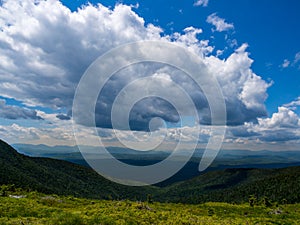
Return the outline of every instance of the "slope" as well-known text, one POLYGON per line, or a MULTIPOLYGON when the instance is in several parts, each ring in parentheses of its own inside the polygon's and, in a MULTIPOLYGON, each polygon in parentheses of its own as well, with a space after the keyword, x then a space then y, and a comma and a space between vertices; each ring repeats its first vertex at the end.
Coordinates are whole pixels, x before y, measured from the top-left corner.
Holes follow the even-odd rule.
POLYGON ((102 177, 92 170, 86 167, 64 161, 45 158, 33 158, 20 154, 10 146, 4 142, 0 140, 0 184, 13 184, 17 186, 31 190, 36 190, 45 193, 51 193, 63 195, 72 195, 80 197, 96 198, 109 199, 107 198, 120 199, 126 198, 133 199, 146 198, 148 192, 151 192, 154 187, 147 187, 141 188, 124 186, 112 182, 102 177))
POLYGON ((222 202, 239 203, 248 201, 249 196, 253 195, 258 200, 266 197, 272 201, 293 203, 300 202, 300 167, 287 167, 289 168, 271 169, 258 169, 250 168, 228 169, 209 172, 196 177, 190 180, 174 184, 165 188, 156 198, 162 201, 167 201, 193 203, 198 203, 210 201, 217 202, 222 202))

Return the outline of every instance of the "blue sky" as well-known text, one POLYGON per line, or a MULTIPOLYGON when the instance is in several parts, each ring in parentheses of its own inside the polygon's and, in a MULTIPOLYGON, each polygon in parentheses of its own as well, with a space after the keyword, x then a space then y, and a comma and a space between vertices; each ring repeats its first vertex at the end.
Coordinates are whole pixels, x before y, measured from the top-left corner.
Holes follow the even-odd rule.
MULTIPOLYGON (((72 1, 62 0, 60 4, 57 0, 42 1, 36 4, 31 0, 21 1, 6 0, 2 2, 0 14, 0 57, 2 64, 0 68, 0 138, 12 143, 24 142, 36 144, 43 143, 51 145, 60 144, 71 145, 75 144, 72 132, 71 113, 74 92, 80 78, 89 65, 99 56, 118 45, 138 40, 163 39, 183 45, 203 57, 203 61, 213 73, 218 73, 217 78, 223 90, 226 101, 229 128, 224 143, 225 148, 270 149, 275 148, 279 150, 292 149, 300 150, 300 39, 299 20, 300 1, 294 0, 274 4, 269 1, 242 1, 236 0, 220 1, 212 0, 188 1, 160 1, 156 0, 126 1, 93 0, 87 8, 87 1, 72 1)), ((177 123, 175 111, 162 102, 150 101, 138 105, 133 111, 132 122, 137 130, 143 130, 152 117, 161 116, 168 124, 177 123), (161 114, 153 109, 161 105, 165 111, 161 114), (146 115, 150 116, 143 120, 137 119, 146 115)), ((110 105, 113 97, 109 90, 121 90, 119 85, 128 82, 121 79, 121 75, 115 77, 120 83, 109 83, 103 100, 99 99, 97 111, 99 132, 106 135, 108 145, 115 143, 110 133, 110 123, 105 112, 109 109, 101 105, 110 105)), ((205 125, 205 107, 199 106, 199 110, 205 125)), ((181 80, 174 75, 173 80, 180 84, 181 80)), ((204 136, 202 141, 205 142, 207 132, 203 131, 204 136)), ((90 133, 83 128, 82 135, 90 133)), ((147 67, 148 71, 155 73, 154 69, 147 67)), ((192 96, 198 96, 190 90, 192 96)), ((171 124, 170 133, 174 132, 171 124)), ((190 122, 185 123, 191 126, 190 122)))

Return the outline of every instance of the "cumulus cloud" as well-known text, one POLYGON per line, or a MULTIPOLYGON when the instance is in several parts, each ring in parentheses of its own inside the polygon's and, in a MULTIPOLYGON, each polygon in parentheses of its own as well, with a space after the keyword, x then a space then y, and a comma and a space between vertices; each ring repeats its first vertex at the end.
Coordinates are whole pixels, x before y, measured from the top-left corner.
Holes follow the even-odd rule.
MULTIPOLYGON (((212 54, 214 47, 210 45, 209 41, 199 39, 202 32, 201 28, 188 27, 181 33, 175 33, 168 35, 162 35, 162 29, 151 24, 146 24, 143 18, 137 15, 130 6, 120 4, 111 9, 99 4, 95 6, 87 5, 73 12, 56 0, 41 1, 25 0, 7 0, 0 6, 0 56, 1 60, 0 69, 0 96, 14 98, 29 106, 36 106, 49 107, 53 109, 71 109, 75 89, 82 75, 89 65, 99 56, 111 49, 122 44, 142 40, 162 40, 172 42, 185 47, 200 56, 210 72, 215 75, 221 86, 226 102, 228 118, 228 125, 238 125, 248 121, 254 121, 257 117, 266 116, 264 102, 267 97, 266 91, 269 85, 251 70, 252 60, 246 50, 247 45, 243 45, 226 59, 222 60, 212 54)), ((201 116, 201 122, 208 125, 210 121, 210 114, 205 96, 187 76, 182 76, 182 72, 160 65, 143 64, 125 69, 108 81, 99 98, 96 107, 96 122, 99 127, 106 128, 111 128, 111 106, 119 91, 136 78, 148 76, 153 76, 157 83, 168 85, 169 89, 165 88, 166 95, 179 97, 171 91, 175 84, 180 84, 192 97, 201 116)), ((159 116, 169 122, 178 122, 178 116, 173 108, 166 102, 156 98, 140 101, 132 110, 130 122, 134 130, 147 130, 150 118, 159 116)), ((215 26, 217 31, 223 31, 235 28, 232 24, 227 23, 223 19, 212 13, 206 20, 215 26)), ((59 122, 65 122, 71 116, 64 114, 53 115, 59 122)), ((140 95, 143 88, 138 87, 135 95, 140 95)), ((206 5, 209 1, 202 1, 202 6, 206 5)))
POLYGON ((80 78, 90 63, 103 53, 118 45, 129 42, 159 37, 160 29, 151 25, 145 26, 143 19, 135 14, 129 6, 117 5, 112 11, 101 5, 95 6, 89 5, 73 13, 58 1, 52 0, 47 1, 19 0, 17 1, 5 1, 0 9, 0 23, 1 27, 0 40, 0 54, 4 60, 0 67, 1 78, 0 87, 0 95, 18 99, 29 105, 41 105, 54 108, 59 108, 71 105, 75 88, 80 78))
MULTIPOLYGON (((246 51, 247 45, 243 45, 226 60, 221 60, 213 56, 203 58, 203 61, 207 66, 211 73, 215 75, 221 85, 227 108, 228 117, 227 120, 227 125, 238 125, 242 124, 246 121, 256 121, 257 117, 266 116, 266 109, 264 103, 267 97, 266 91, 270 84, 267 83, 254 73, 250 68, 253 61, 249 57, 246 51)), ((99 127, 111 128, 110 114, 111 108, 115 98, 122 88, 138 77, 142 77, 142 74, 150 75, 151 83, 137 83, 132 88, 134 91, 134 96, 143 96, 147 86, 155 87, 160 90, 157 96, 168 96, 183 104, 185 103, 184 96, 181 96, 176 89, 176 85, 180 85, 191 97, 195 103, 200 115, 200 122, 203 124, 210 124, 210 114, 207 101, 204 94, 195 84, 192 80, 181 72, 167 66, 157 65, 157 67, 150 64, 145 64, 122 70, 112 78, 103 89, 96 108, 96 120, 99 127)), ((167 102, 157 98, 151 98, 142 101, 135 105, 131 112, 130 123, 133 129, 141 130, 148 129, 148 122, 154 117, 160 117, 169 122, 178 122, 179 118, 174 108, 170 106, 167 102)), ((124 102, 124 109, 126 106, 126 102, 124 102)))
POLYGON ((300 127, 300 120, 297 114, 291 110, 287 108, 282 106, 283 107, 278 107, 278 112, 273 114, 271 118, 267 118, 265 119, 259 118, 258 121, 260 127, 265 128, 271 129, 276 128, 296 128, 300 127))
POLYGON ((244 44, 225 60, 222 60, 216 57, 211 56, 206 58, 205 61, 208 65, 209 70, 216 76, 222 88, 223 94, 225 98, 227 109, 227 123, 230 125, 240 125, 247 121, 255 121, 257 117, 261 117, 266 116, 267 112, 264 103, 267 97, 267 89, 270 85, 263 80, 251 70, 251 65, 253 61, 246 52, 247 44, 244 44))
POLYGON ((193 27, 188 27, 183 30, 184 33, 182 34, 178 32, 176 32, 167 37, 168 40, 174 42, 179 45, 190 50, 201 57, 207 56, 207 55, 211 54, 214 49, 214 47, 209 45, 209 40, 200 40, 198 36, 203 33, 202 29, 193 27))
POLYGON ((25 119, 42 120, 43 118, 37 115, 37 111, 35 110, 30 109, 16 106, 12 105, 7 105, 5 100, 4 99, 0 99, 0 117, 7 119, 13 119, 11 120, 21 119, 25 119))
POLYGON ((299 129, 300 131, 300 121, 299 117, 296 113, 289 109, 284 107, 279 107, 278 112, 273 114, 271 118, 261 119, 259 121, 258 125, 253 127, 257 130, 261 133, 260 141, 272 142, 286 142, 295 140, 295 141, 299 140, 300 136, 299 129))
POLYGON ((219 32, 228 31, 226 30, 234 29, 234 25, 232 23, 228 23, 225 21, 226 20, 217 16, 217 13, 212 13, 214 14, 209 15, 207 18, 206 22, 213 25, 214 27, 215 25, 215 30, 219 32))
POLYGON ((278 112, 272 114, 272 116, 268 118, 258 118, 258 123, 246 123, 243 125, 236 127, 230 127, 228 130, 228 138, 232 138, 234 141, 237 137, 241 141, 247 142, 251 140, 255 142, 253 144, 258 141, 262 143, 283 142, 295 142, 299 141, 300 137, 300 119, 298 115, 293 111, 285 106, 280 106, 282 107, 278 107, 278 112))
POLYGON ((209 0, 198 0, 194 2, 194 6, 201 6, 205 7, 208 6, 209 0))

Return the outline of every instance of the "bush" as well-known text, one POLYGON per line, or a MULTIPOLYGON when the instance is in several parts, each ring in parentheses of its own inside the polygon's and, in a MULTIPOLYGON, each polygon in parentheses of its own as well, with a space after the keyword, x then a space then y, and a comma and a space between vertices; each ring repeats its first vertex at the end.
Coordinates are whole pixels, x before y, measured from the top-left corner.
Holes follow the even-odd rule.
POLYGON ((85 224, 82 218, 78 215, 70 213, 65 213, 67 214, 62 214, 57 218, 54 220, 54 224, 61 225, 83 225, 85 224))
POLYGON ((253 207, 257 204, 257 200, 255 196, 253 195, 252 194, 249 198, 249 204, 252 208, 253 207))

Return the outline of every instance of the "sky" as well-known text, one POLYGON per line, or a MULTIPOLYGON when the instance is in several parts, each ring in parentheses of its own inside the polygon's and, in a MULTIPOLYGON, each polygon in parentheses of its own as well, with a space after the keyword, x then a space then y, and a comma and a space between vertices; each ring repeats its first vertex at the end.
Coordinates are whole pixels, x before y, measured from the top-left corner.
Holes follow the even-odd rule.
MULTIPOLYGON (((199 147, 205 146, 211 133, 209 105, 202 90, 196 90, 194 82, 175 69, 158 63, 144 64, 129 67, 115 74, 107 83, 97 100, 95 116, 98 134, 93 133, 86 122, 84 113, 75 120, 72 116, 72 107, 75 92, 81 78, 93 61, 110 50, 127 43, 150 40, 172 43, 185 48, 198 56, 207 69, 207 76, 212 73, 220 85, 226 105, 227 121, 227 129, 223 144, 223 149, 278 150, 300 150, 300 31, 299 27, 300 15, 300 2, 296 0, 272 3, 271 1, 229 0, 224 1, 210 0, 165 1, 151 0, 129 1, 93 0, 89 1, 81 0, 1 0, 0 8, 0 138, 12 144, 21 143, 56 145, 75 145, 72 123, 80 124, 78 135, 86 138, 86 144, 95 143, 99 134, 103 139, 106 146, 118 146, 117 134, 112 130, 111 109, 118 92, 136 78, 151 77, 153 87, 165 89, 164 96, 174 97, 183 107, 184 101, 174 87, 179 84, 192 98, 199 116, 199 122, 189 116, 189 111, 181 121, 175 108, 165 100, 157 98, 148 98, 135 104, 130 114, 129 123, 134 135, 127 129, 117 130, 118 138, 129 141, 142 140, 149 133, 149 121, 153 122, 154 136, 158 141, 162 134, 166 135, 166 149, 180 138, 188 145, 191 140, 198 139, 199 147), (195 130, 200 123, 201 136, 195 135, 195 130), (152 118, 162 118, 166 125, 159 120, 155 122, 152 118)), ((143 83, 133 83, 132 87, 136 96, 142 95, 143 83)))

